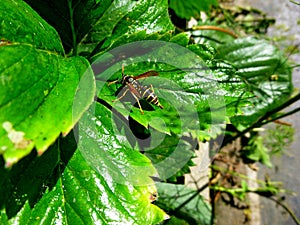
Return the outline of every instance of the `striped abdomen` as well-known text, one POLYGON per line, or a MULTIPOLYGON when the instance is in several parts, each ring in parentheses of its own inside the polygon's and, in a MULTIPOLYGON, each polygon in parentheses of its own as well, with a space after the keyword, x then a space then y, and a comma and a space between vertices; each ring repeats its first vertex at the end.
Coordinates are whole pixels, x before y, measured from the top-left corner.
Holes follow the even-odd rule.
POLYGON ((141 86, 141 97, 145 99, 147 101, 155 105, 156 105, 162 109, 164 108, 160 103, 158 99, 158 98, 154 92, 153 88, 145 86, 141 86))

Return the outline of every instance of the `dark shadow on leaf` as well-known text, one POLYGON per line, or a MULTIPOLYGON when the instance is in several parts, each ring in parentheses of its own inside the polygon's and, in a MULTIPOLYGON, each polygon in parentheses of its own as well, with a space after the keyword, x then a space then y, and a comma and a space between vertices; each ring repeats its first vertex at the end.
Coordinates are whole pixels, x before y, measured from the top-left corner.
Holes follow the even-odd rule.
MULTIPOLYGON (((6 190, 6 186, 7 186, 6 182, 7 180, 8 172, 4 167, 5 163, 3 157, 4 156, 0 156, 0 189, 1 193, 7 193, 6 190)), ((5 199, 6 199, 8 195, 7 194, 4 194, 0 195, 0 208, 1 210, 4 206, 5 204, 5 199)))
POLYGON ((30 207, 33 208, 36 203, 40 200, 47 189, 52 189, 56 183, 68 162, 76 150, 76 144, 73 133, 72 131, 67 137, 63 138, 61 137, 52 145, 48 149, 42 156, 38 156, 36 150, 34 150, 27 156, 21 160, 11 168, 5 168, 3 159, 1 156, 0 165, 0 187, 1 193, 7 193, 0 197, 0 206, 2 210, 5 207, 8 219, 14 217, 22 208, 28 199, 30 207))

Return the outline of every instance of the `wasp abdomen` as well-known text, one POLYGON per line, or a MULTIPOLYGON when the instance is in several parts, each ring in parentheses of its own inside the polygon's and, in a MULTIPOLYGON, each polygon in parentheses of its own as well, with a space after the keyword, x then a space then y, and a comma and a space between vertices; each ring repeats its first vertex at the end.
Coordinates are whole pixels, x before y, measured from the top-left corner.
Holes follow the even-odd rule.
POLYGON ((143 90, 144 89, 142 94, 141 97, 145 99, 149 102, 158 106, 163 109, 164 108, 160 103, 158 99, 158 98, 154 92, 154 90, 149 87, 143 86, 143 90))

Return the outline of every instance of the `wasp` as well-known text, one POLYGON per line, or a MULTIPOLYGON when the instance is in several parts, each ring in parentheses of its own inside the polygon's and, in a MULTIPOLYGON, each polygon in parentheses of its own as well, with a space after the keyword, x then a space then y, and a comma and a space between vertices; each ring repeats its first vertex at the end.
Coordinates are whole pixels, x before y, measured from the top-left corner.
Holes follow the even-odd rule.
POLYGON ((153 86, 150 84, 149 86, 143 85, 137 80, 142 79, 151 76, 159 76, 158 72, 154 71, 148 71, 142 74, 136 76, 126 75, 124 72, 124 65, 122 65, 122 76, 121 80, 112 81, 107 85, 111 85, 113 83, 119 82, 126 88, 124 92, 122 94, 117 100, 121 100, 128 92, 129 91, 133 97, 134 97, 138 104, 140 110, 142 114, 144 114, 143 110, 139 101, 139 99, 144 99, 148 102, 153 104, 161 108, 161 109, 165 108, 160 104, 158 98, 154 92, 153 86))

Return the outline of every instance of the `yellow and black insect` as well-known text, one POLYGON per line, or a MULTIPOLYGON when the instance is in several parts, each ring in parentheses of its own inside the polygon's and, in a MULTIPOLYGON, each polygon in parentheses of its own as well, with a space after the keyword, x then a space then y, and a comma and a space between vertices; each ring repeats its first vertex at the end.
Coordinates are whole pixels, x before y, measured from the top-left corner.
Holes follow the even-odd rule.
MULTIPOLYGON (((140 104, 139 99, 144 99, 148 102, 153 104, 161 108, 161 109, 165 108, 160 104, 158 98, 154 92, 153 86, 151 85, 149 86, 143 85, 137 80, 140 79, 145 78, 151 76, 159 76, 158 72, 154 71, 148 71, 144 73, 137 76, 126 75, 124 72, 124 66, 122 66, 122 77, 120 83, 126 88, 124 92, 122 94, 117 100, 121 100, 126 94, 129 91, 133 97, 134 97, 137 102, 139 107, 142 114, 144 114, 144 113, 140 104)), ((119 81, 120 80, 115 80, 117 81, 110 82, 109 85, 110 85, 119 81)))

